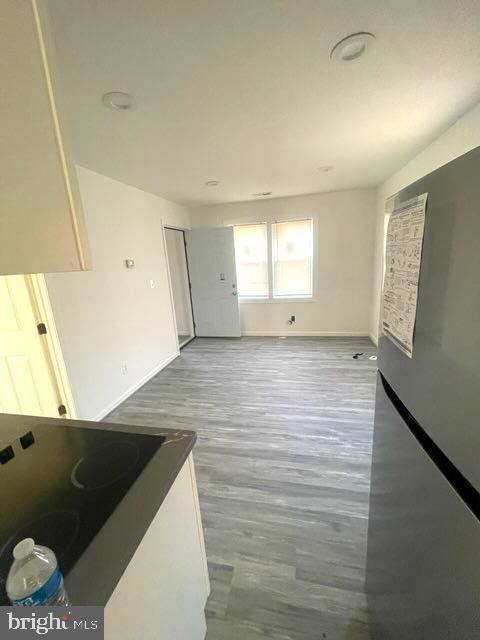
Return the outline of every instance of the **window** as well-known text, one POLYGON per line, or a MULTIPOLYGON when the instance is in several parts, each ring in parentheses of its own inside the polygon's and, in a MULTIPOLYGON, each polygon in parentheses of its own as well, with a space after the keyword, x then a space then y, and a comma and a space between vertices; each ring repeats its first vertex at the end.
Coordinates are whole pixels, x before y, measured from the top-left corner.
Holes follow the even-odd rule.
POLYGON ((236 259, 237 281, 238 292, 241 297, 260 298, 267 298, 269 294, 268 277, 267 224, 253 224, 251 225, 234 226, 235 253, 236 259))
POLYGON ((281 222, 272 224, 272 254, 273 276, 273 297, 312 297, 312 260, 313 256, 312 229, 312 220, 300 220, 296 221, 281 222))
POLYGON ((270 223, 250 224, 234 226, 234 231, 238 292, 240 297, 247 298, 272 299, 312 297, 313 291, 313 223, 311 219, 270 223))

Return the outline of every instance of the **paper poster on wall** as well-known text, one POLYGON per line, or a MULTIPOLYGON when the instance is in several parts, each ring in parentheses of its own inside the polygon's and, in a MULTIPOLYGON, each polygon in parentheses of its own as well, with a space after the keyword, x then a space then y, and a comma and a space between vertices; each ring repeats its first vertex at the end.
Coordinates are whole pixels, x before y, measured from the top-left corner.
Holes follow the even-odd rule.
POLYGON ((384 334, 392 340, 408 357, 412 357, 418 293, 418 288, 422 251, 427 194, 426 193, 403 203, 393 210, 389 219, 386 243, 386 258, 382 308, 382 327, 384 334))

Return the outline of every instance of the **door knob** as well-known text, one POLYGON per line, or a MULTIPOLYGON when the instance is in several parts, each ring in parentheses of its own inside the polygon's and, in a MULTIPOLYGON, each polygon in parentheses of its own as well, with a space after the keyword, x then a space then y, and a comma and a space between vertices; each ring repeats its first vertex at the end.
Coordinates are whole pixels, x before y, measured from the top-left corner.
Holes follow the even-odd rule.
POLYGON ((232 294, 233 296, 237 296, 237 291, 233 291, 232 294))

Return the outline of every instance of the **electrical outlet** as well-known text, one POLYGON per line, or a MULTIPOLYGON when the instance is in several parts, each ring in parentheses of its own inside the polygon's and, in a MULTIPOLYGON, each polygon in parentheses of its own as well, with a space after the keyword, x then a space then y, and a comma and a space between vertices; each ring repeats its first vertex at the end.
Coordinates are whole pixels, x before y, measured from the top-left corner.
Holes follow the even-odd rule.
POLYGON ((295 315, 291 315, 287 322, 291 325, 295 323, 296 319, 296 317, 295 315))
POLYGON ((126 375, 128 371, 128 368, 127 363, 123 363, 121 366, 121 371, 122 375, 126 375))

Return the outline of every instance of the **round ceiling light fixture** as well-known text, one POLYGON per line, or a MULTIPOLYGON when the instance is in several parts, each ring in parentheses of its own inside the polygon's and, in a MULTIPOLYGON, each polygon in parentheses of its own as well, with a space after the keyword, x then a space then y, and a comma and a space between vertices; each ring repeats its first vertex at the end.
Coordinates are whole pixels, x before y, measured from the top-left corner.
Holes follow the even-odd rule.
POLYGON ((133 96, 129 94, 122 92, 116 91, 112 91, 114 92, 109 92, 103 95, 102 100, 103 104, 107 107, 113 110, 117 110, 121 111, 128 110, 132 109, 135 105, 135 100, 133 96))
POLYGON ((372 33, 366 32, 361 32, 352 34, 339 41, 333 48, 330 55, 331 59, 338 62, 345 63, 352 62, 357 60, 368 52, 372 47, 375 41, 375 37, 372 33))
POLYGON ((332 171, 334 167, 332 166, 334 165, 322 165, 324 166, 320 166, 318 169, 320 172, 325 173, 332 171))
POLYGON ((210 180, 205 182, 205 185, 211 187, 215 187, 219 185, 219 181, 215 180, 210 180))

